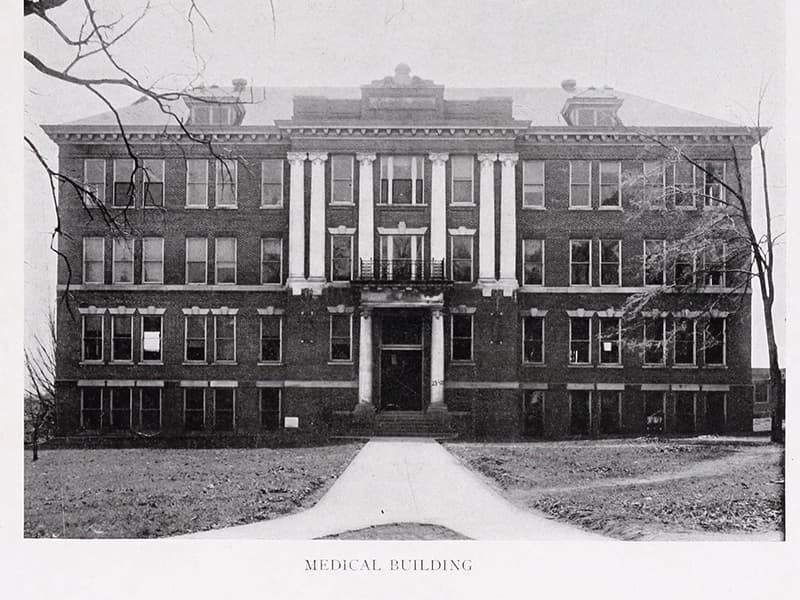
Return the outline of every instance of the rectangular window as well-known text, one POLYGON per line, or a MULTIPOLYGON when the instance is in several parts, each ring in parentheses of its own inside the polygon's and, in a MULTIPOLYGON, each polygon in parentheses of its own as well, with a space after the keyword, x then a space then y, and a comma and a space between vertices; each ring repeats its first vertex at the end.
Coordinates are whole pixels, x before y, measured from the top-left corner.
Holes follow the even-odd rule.
POLYGON ((184 388, 184 426, 186 430, 193 431, 198 431, 204 429, 205 425, 205 388, 184 388))
POLYGON ((100 237, 91 237, 89 238, 83 238, 83 284, 104 284, 104 238, 100 237))
POLYGON ((282 240, 278 238, 261 238, 261 284, 268 284, 273 283, 278 284, 282 283, 282 240))
POLYGON ((666 335, 665 326, 665 319, 661 318, 645 319, 644 326, 644 351, 643 362, 646 364, 656 364, 661 365, 665 364, 665 339, 666 335))
POLYGON ((544 285, 544 249, 545 241, 542 239, 527 239, 523 241, 523 285, 544 285))
POLYGON ((675 319, 674 324, 674 363, 677 365, 695 365, 695 319, 675 319))
POLYGON ((726 365, 726 318, 712 318, 707 321, 704 333, 705 364, 710 365, 726 365))
POLYGON ((343 361, 348 362, 352 360, 351 348, 352 344, 352 314, 330 314, 330 361, 343 361))
POLYGON ((331 241, 331 281, 350 281, 352 278, 352 272, 353 264, 352 259, 353 235, 331 235, 330 239, 331 241))
POLYGON ((155 387, 142 387, 140 390, 140 422, 142 431, 158 431, 161 427, 161 388, 155 387))
POLYGON ((587 317, 570 317, 570 364, 590 364, 591 360, 591 318, 587 317))
POLYGON ((704 270, 704 283, 706 286, 725 287, 725 259, 726 249, 724 243, 713 243, 713 245, 706 247, 703 252, 704 270))
POLYGON ((331 203, 336 204, 353 204, 353 179, 354 177, 353 156, 349 155, 332 155, 331 160, 331 173, 332 177, 331 188, 331 203))
POLYGON ((643 391, 646 433, 650 434, 661 433, 665 432, 665 393, 661 391, 643 391))
POLYGON ((674 205, 677 209, 695 209, 695 190, 694 169, 693 165, 685 161, 681 160, 673 165, 674 173, 674 184, 672 192, 674 205))
POLYGON ((81 390, 81 411, 80 416, 82 429, 89 430, 100 430, 102 417, 102 400, 103 388, 97 387, 83 387, 81 390))
POLYGON ((471 204, 474 202, 473 193, 473 187, 474 161, 472 156, 458 155, 452 156, 452 194, 451 203, 456 204, 471 204))
POLYGON ((524 435, 532 437, 543 437, 544 433, 545 393, 541 390, 524 390, 524 397, 523 413, 524 421, 524 435))
POLYGON ((144 159, 143 190, 144 190, 143 201, 145 207, 164 207, 164 161, 159 159, 144 159))
POLYGON ((233 431, 235 423, 235 390, 232 388, 216 388, 214 391, 214 430, 219 431, 233 431))
POLYGON ((570 208, 591 208, 591 161, 570 161, 570 208))
POLYGON ((160 237, 146 237, 142 239, 142 284, 163 284, 164 249, 164 240, 160 237))
POLYGON ((692 252, 677 252, 674 264, 674 284, 680 286, 690 286, 695 284, 695 254, 692 252))
POLYGON ((82 354, 81 359, 84 361, 103 361, 103 322, 104 316, 100 314, 87 315, 82 315, 82 354))
POLYGON ((112 283, 133 283, 134 259, 134 241, 126 238, 114 238, 113 241, 112 283))
POLYGON ((283 161, 280 159, 264 159, 261 163, 261 207, 281 207, 283 204, 283 161))
POLYGON ((693 434, 695 431, 695 393, 690 391, 678 391, 674 393, 675 399, 675 432, 681 434, 693 434))
POLYGON ((570 285, 591 285, 591 240, 570 240, 570 285))
POLYGON ((396 204, 403 205, 424 203, 423 190, 424 168, 424 158, 415 156, 382 156, 380 171, 380 204, 396 204))
POLYGON ((110 388, 110 405, 109 424, 112 429, 123 430, 127 430, 131 429, 132 390, 129 388, 110 388))
POLYGON ((260 359, 261 362, 269 362, 280 363, 282 359, 282 317, 279 315, 262 315, 260 321, 261 330, 260 335, 261 342, 260 359))
POLYGON ((207 319, 206 315, 185 315, 185 360, 188 362, 205 362, 206 358, 206 337, 207 319))
POLYGON ((473 238, 469 235, 453 235, 451 238, 451 274, 453 281, 460 282, 471 282, 473 279, 473 238))
POLYGON ((238 164, 236 160, 216 160, 216 167, 215 207, 235 208, 237 205, 237 168, 238 164))
POLYGON ((599 319, 600 323, 600 351, 599 355, 601 364, 621 364, 621 319, 614 317, 603 317, 599 319))
POLYGON ((278 388, 260 388, 260 419, 261 427, 266 430, 276 430, 280 428, 281 424, 281 390, 278 388))
POLYGON ((215 282, 218 284, 235 284, 237 279, 237 242, 236 238, 215 238, 215 282))
POLYGON ((569 392, 570 406, 570 435, 590 435, 591 413, 591 391, 587 390, 572 390, 569 392))
POLYGON ((207 280, 207 242, 206 238, 186 238, 186 284, 205 284, 207 280))
POLYGON ((188 159, 186 162, 187 176, 186 193, 186 207, 193 207, 208 208, 208 161, 204 159, 188 159))
POLYGON ((141 315, 142 331, 141 348, 142 354, 141 359, 145 362, 162 362, 163 317, 160 315, 141 315))
POLYGON ((644 252, 643 259, 644 285, 653 286, 661 286, 665 284, 665 264, 666 244, 664 240, 644 240, 643 245, 644 252))
POLYGON ((621 240, 600 240, 600 286, 617 286, 621 285, 621 240))
POLYGON ((523 208, 545 208, 545 190, 544 161, 538 160, 527 160, 523 162, 523 208))
POLYGON ((235 315, 214 315, 214 358, 215 362, 235 362, 236 358, 236 319, 235 315))
POLYGON ((705 161, 704 166, 705 172, 703 173, 704 185, 703 189, 704 203, 704 207, 718 207, 723 206, 726 198, 723 183, 725 180, 725 161, 705 161))
POLYGON ((106 198, 106 175, 105 177, 106 161, 103 159, 84 159, 84 173, 83 186, 87 193, 84 201, 88 206, 97 205, 104 205, 106 198))
POLYGON ((111 361, 132 361, 132 315, 112 315, 112 344, 111 361))
POLYGON ((621 162, 617 161, 600 161, 600 166, 599 170, 600 176, 600 207, 621 207, 621 162))
POLYGON ((544 317, 533 317, 529 316, 523 318, 523 362, 540 364, 544 363, 544 317))
POLYGON ((621 392, 613 390, 602 390, 598 392, 599 396, 599 407, 600 411, 599 420, 599 429, 601 434, 607 435, 620 433, 621 409, 621 392))
POLYGON ((133 176, 135 165, 134 160, 130 159, 115 159, 113 162, 113 207, 135 207, 135 201, 134 192, 135 186, 133 176))
POLYGON ((451 315, 451 359, 454 361, 472 361, 473 320, 472 315, 451 315))
POLYGON ((663 161, 646 161, 643 163, 644 173, 644 208, 664 209, 665 205, 665 170, 663 161))

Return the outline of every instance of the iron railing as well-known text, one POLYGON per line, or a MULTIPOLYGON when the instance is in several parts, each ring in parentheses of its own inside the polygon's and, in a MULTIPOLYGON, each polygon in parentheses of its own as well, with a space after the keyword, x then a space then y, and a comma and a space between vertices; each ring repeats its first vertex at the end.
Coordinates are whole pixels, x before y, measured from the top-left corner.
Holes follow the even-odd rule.
POLYGON ((356 280, 364 282, 447 282, 444 260, 426 260, 394 259, 384 260, 360 259, 356 280))

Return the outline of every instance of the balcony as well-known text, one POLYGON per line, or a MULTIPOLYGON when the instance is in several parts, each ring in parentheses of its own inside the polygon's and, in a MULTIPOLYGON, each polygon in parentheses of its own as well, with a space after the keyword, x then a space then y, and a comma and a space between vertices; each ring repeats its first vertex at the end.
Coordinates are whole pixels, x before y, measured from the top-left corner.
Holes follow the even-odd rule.
POLYGON ((358 268, 354 282, 364 284, 429 284, 446 285, 452 283, 446 276, 444 260, 428 260, 395 259, 383 260, 361 259, 358 268))

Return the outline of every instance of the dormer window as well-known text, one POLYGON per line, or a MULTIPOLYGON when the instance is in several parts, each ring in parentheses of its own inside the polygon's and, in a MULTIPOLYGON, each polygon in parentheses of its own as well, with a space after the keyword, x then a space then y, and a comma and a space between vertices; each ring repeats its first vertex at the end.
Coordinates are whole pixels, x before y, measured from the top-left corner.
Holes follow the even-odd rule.
POLYGON ((616 119, 612 111, 608 109, 584 108, 580 108, 575 111, 576 115, 574 121, 577 126, 606 126, 610 127, 616 125, 616 119))
POLYGON ((578 91, 573 80, 566 80, 562 85, 563 90, 573 95, 567 98, 561 112, 564 119, 568 125, 582 127, 613 127, 623 125, 617 113, 623 102, 610 87, 597 88, 591 87, 578 91))
POLYGON ((198 103, 191 106, 191 123, 194 125, 234 125, 238 116, 238 112, 235 105, 227 104, 198 103))

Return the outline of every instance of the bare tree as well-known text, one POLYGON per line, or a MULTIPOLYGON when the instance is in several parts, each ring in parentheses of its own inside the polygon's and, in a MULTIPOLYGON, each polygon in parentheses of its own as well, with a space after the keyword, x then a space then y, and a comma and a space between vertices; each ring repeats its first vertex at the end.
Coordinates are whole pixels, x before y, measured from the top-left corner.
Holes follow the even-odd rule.
POLYGON ((56 326, 54 313, 50 312, 48 322, 47 338, 43 339, 37 335, 34 339, 33 347, 25 349, 24 356, 27 383, 24 392, 25 434, 29 438, 33 454, 33 461, 38 460, 39 442, 47 439, 53 435, 55 416, 55 372, 56 326))

